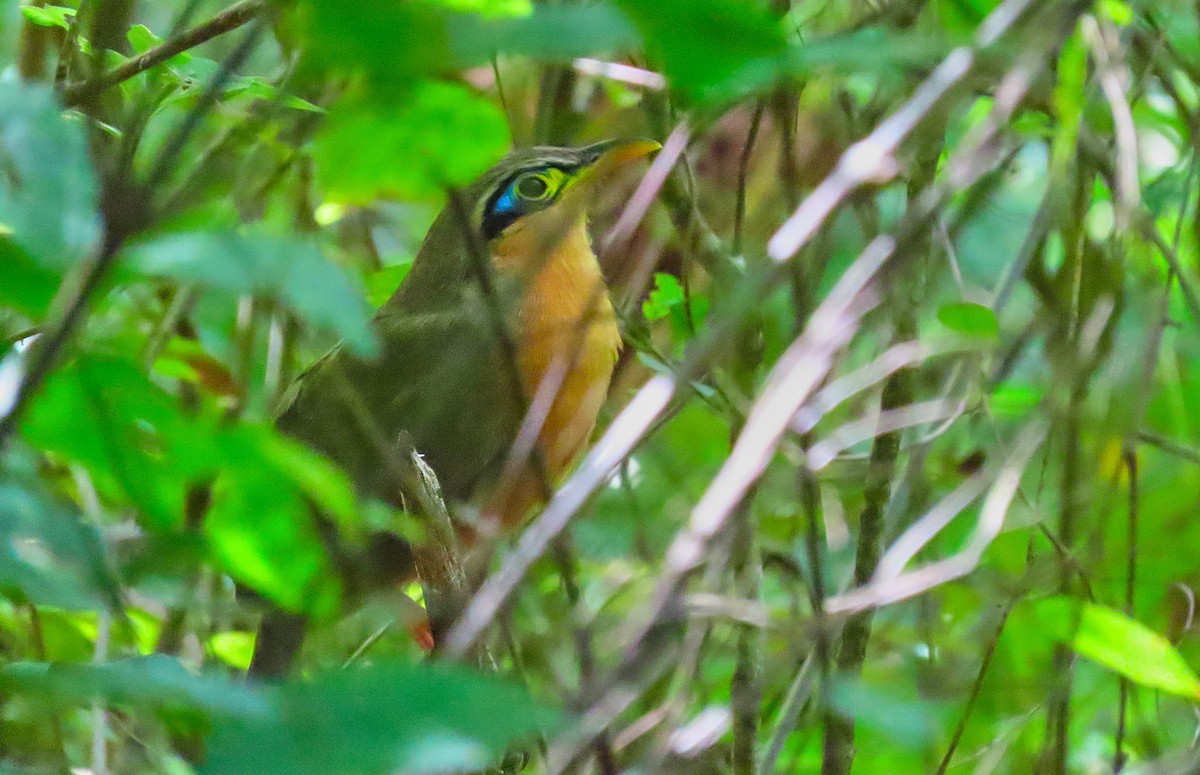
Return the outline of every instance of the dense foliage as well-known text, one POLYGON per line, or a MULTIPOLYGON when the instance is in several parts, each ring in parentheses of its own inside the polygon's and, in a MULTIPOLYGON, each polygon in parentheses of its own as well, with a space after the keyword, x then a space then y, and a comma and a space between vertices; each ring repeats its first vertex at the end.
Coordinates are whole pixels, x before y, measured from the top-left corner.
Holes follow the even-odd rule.
POLYGON ((241 0, 0 0, 0 745, 0 772, 355 774, 466 771, 728 773, 1195 773, 1200 651, 1194 620, 1200 537, 1200 205, 1200 12, 1181 0, 241 0), (315 503, 344 543, 387 529, 426 541, 425 517, 363 498, 338 468, 273 428, 274 412, 295 376, 336 342, 371 354, 370 313, 400 285, 437 210, 514 145, 575 144, 611 137, 652 137, 665 144, 640 183, 632 176, 596 205, 591 225, 626 343, 594 450, 524 532, 500 541, 484 591, 467 606, 445 654, 431 659, 414 640, 422 586, 350 595, 309 513, 315 503), (244 680, 264 602, 313 617, 296 678, 272 684, 244 680))

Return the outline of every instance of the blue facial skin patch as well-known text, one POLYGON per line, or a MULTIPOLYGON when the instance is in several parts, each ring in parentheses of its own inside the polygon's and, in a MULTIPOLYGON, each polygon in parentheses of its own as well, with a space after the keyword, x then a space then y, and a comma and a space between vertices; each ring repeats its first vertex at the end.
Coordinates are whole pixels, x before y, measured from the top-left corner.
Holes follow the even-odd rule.
POLYGON ((502 214, 517 211, 517 202, 515 194, 516 182, 514 181, 496 201, 493 207, 492 212, 496 214, 502 214))

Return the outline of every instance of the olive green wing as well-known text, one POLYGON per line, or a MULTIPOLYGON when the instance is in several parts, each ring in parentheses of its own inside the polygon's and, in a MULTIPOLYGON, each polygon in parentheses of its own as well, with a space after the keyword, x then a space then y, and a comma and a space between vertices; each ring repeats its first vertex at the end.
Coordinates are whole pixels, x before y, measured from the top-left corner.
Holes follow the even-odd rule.
POLYGON ((462 502, 495 477, 520 423, 522 402, 518 387, 512 385, 503 342, 482 304, 464 302, 440 311, 409 313, 392 307, 383 309, 373 323, 382 347, 377 359, 359 358, 340 348, 323 358, 299 379, 293 398, 278 418, 279 427, 343 466, 361 491, 389 500, 395 496, 380 446, 392 443, 405 431, 438 476, 447 498, 462 502))

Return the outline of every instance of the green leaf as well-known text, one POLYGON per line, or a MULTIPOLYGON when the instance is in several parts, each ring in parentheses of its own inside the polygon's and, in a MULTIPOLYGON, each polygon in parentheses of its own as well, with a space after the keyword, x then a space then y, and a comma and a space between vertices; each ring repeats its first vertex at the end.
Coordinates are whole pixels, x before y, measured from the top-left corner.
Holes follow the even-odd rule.
POLYGON ((164 41, 152 32, 147 26, 140 24, 135 24, 126 32, 126 37, 131 46, 134 53, 140 55, 151 49, 161 45, 164 41))
POLYGON ((76 8, 57 6, 38 6, 26 5, 21 7, 21 11, 26 20, 36 25, 47 27, 58 27, 65 30, 69 29, 70 21, 76 14, 76 8))
POLYGON ((456 12, 479 14, 484 17, 489 18, 524 17, 533 13, 533 5, 531 0, 435 0, 436 3, 456 12))
POLYGON ((660 63, 672 86, 687 98, 704 102, 725 99, 771 82, 775 78, 788 51, 787 43, 779 23, 764 7, 735 0, 661 0, 652 4, 639 0, 618 0, 618 5, 629 15, 643 35, 647 49, 660 63))
POLYGON ((315 326, 328 329, 343 337, 351 348, 361 354, 372 354, 375 344, 369 325, 369 309, 361 293, 343 271, 325 259, 318 247, 310 241, 253 231, 239 232, 214 232, 202 231, 168 235, 140 243, 129 250, 128 265, 145 273, 204 285, 210 288, 236 294, 259 294, 276 297, 299 316, 315 326))
POLYGON ((916 747, 924 746, 935 740, 940 726, 935 710, 936 706, 929 698, 916 696, 915 691, 908 699, 896 696, 897 689, 873 686, 856 679, 841 677, 834 680, 830 699, 831 705, 847 718, 852 718, 863 727, 880 733, 898 744, 916 747))
POLYGON ((519 55, 545 60, 567 61, 580 56, 632 52, 641 48, 639 34, 624 13, 607 3, 559 5, 535 3, 528 14, 529 0, 409 0, 405 2, 376 3, 369 0, 307 0, 300 5, 296 29, 306 42, 301 72, 310 75, 333 71, 364 76, 373 93, 391 95, 401 92, 417 78, 485 64, 498 54, 519 55))
POLYGON ((1056 72, 1058 76, 1053 92, 1053 102, 1057 123, 1052 149, 1051 169, 1055 177, 1061 176, 1073 159, 1086 97, 1085 88, 1088 76, 1088 63, 1087 48, 1077 29, 1064 43, 1059 54, 1056 72))
POLYGON ((1097 4, 1100 15, 1117 25, 1123 27, 1127 26, 1132 23, 1135 17, 1135 13, 1129 4, 1123 0, 1100 0, 1097 4))
POLYGON ((1078 653, 1139 684, 1182 696, 1195 698, 1200 697, 1200 679, 1166 638, 1137 621, 1114 609, 1089 603, 1079 604, 1067 598, 1057 597, 1038 602, 1034 612, 1054 638, 1068 644, 1078 653))
POLYGON ((645 318, 650 321, 661 319, 670 314, 673 308, 683 304, 684 298, 683 289, 676 277, 667 273, 654 273, 655 286, 648 298, 643 304, 643 313, 645 318))
POLYGON ((343 474, 301 446, 278 436, 269 427, 241 426, 222 438, 219 445, 226 465, 213 488, 213 502, 203 529, 215 555, 233 577, 289 610, 326 614, 335 606, 339 591, 332 567, 317 530, 316 508, 323 506, 342 517, 345 524, 353 515, 353 496, 343 474))
POLYGON ((1029 384, 1011 383, 1002 383, 993 389, 989 402, 990 409, 1000 417, 1010 418, 1026 416, 1038 406, 1044 398, 1044 391, 1037 386, 1029 384))
POLYGON ((100 537, 94 527, 87 524, 75 510, 47 495, 36 481, 30 460, 22 463, 14 453, 7 456, 7 474, 0 479, 0 593, 16 601, 76 610, 91 610, 116 605, 119 598, 118 586, 108 570, 100 537))
POLYGON ((51 376, 22 424, 22 434, 32 445, 83 465, 92 475, 99 490, 107 495, 122 491, 156 527, 177 526, 182 518, 183 489, 189 477, 216 461, 213 454, 202 457, 197 453, 204 448, 203 437, 213 432, 198 421, 183 415, 173 397, 151 382, 133 362, 114 357, 83 356, 51 376))
POLYGON ((45 268, 62 272, 90 253, 100 234, 100 221, 96 210, 97 186, 89 158, 84 128, 80 118, 65 116, 56 102, 53 92, 49 87, 0 82, 0 199, 0 232, 22 248, 30 258, 45 268))
POLYGON ((255 636, 253 632, 231 631, 213 634, 209 639, 208 644, 209 649, 213 655, 224 663, 240 670, 248 669, 252 659, 255 642, 255 636))
POLYGON ((519 55, 546 61, 568 62, 578 57, 634 51, 641 49, 641 39, 637 30, 625 14, 605 3, 563 5, 535 4, 533 14, 525 17, 492 19, 471 15, 465 15, 449 18, 447 29, 451 48, 460 68, 485 64, 498 54, 519 55))
POLYGON ((511 144, 506 120, 501 109, 460 85, 426 80, 416 85, 397 103, 384 103, 359 96, 341 101, 330 110, 326 124, 316 140, 315 156, 319 179, 335 201, 365 203, 381 196, 420 199, 442 198, 447 188, 467 185, 503 156, 511 144))
POLYGON ((997 339, 999 334, 999 328, 996 316, 992 309, 984 305, 962 302, 942 306, 937 313, 938 320, 949 329, 965 336, 984 339, 997 339))
POLYGON ((295 96, 281 93, 277 87, 272 84, 266 79, 259 76, 243 76, 236 79, 225 90, 223 94, 224 98, 239 97, 245 97, 251 100, 259 100, 271 102, 278 101, 285 106, 310 112, 324 113, 324 109, 312 103, 295 96))
POLYGON ((418 76, 448 71, 454 64, 447 28, 447 11, 436 4, 419 0, 379 3, 372 0, 307 0, 298 6, 298 28, 305 42, 300 75, 318 75, 329 70, 365 75, 375 89, 393 94, 418 76))
POLYGON ((163 655, 153 655, 115 661, 107 664, 50 664, 39 662, 17 662, 0 667, 0 686, 10 692, 27 694, 62 703, 83 704, 99 699, 111 704, 200 711, 214 715, 253 718, 267 716, 270 706, 261 694, 243 683, 236 683, 212 676, 196 675, 184 668, 176 658, 163 655))
POLYGON ((485 769, 512 740, 555 729, 559 715, 534 703, 522 689, 453 665, 405 665, 384 663, 365 668, 331 672, 306 683, 288 683, 273 693, 280 712, 268 717, 217 720, 207 746, 207 760, 200 770, 203 775, 374 775, 381 773, 452 772, 485 769))
POLYGON ((55 272, 38 265, 21 247, 0 233, 0 304, 10 306, 32 317, 40 317, 49 305, 60 283, 60 276, 55 272))
POLYGON ((412 263, 411 259, 405 262, 385 267, 367 276, 366 280, 368 300, 371 305, 375 307, 382 306, 397 290, 411 269, 412 263))

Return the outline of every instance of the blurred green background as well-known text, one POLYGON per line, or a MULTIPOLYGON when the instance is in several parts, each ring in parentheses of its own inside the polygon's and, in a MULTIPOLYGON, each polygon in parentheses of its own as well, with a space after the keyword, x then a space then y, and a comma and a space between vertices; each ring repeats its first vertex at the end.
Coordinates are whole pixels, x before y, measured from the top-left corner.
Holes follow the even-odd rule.
POLYGON ((0 749, 0 772, 370 774, 486 771, 610 773, 1194 773, 1200 654, 1193 617, 1200 574, 1200 297, 1197 290, 1200 10, 1181 0, 612 0, 252 0, 231 5, 207 0, 0 1, 0 749), (599 433, 652 375, 687 375, 668 411, 572 522, 569 541, 534 566, 485 637, 494 665, 433 663, 411 639, 420 586, 350 598, 305 512, 318 503, 346 541, 417 520, 359 497, 340 470, 272 429, 273 412, 294 376, 337 342, 370 352, 369 314, 400 284, 447 192, 467 184, 515 146, 580 144, 619 135, 666 142, 650 176, 667 175, 632 230, 607 239, 638 183, 633 176, 595 206, 590 222, 626 342, 599 433), (872 240, 891 233, 900 241, 850 342, 835 347, 763 473, 647 632, 647 619, 672 572, 666 549, 681 534, 801 333, 829 333, 812 313, 872 240), (243 680, 261 607, 234 586, 315 618, 296 679, 267 686, 243 680), (911 527, 925 538, 906 567, 931 569, 933 582, 904 593, 913 576, 876 578, 876 565, 911 527), (823 213, 810 239, 781 257, 767 246, 802 203, 823 213), (843 156, 865 137, 882 162, 857 179, 843 156), (940 524, 935 505, 973 487, 940 524), (867 589, 866 608, 847 607, 847 591, 867 589))

